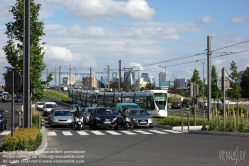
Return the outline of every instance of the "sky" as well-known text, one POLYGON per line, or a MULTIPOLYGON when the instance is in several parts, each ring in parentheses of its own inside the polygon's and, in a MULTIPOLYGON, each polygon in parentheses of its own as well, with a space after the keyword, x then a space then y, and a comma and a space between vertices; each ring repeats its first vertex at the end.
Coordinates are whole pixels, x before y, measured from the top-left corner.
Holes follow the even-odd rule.
MULTIPOLYGON (((207 78, 207 36, 211 36, 211 45, 212 55, 211 64, 216 66, 218 76, 223 66, 230 73, 230 64, 233 60, 238 67, 238 71, 245 70, 246 66, 249 66, 249 0, 214 0, 210 1, 200 0, 66 0, 34 0, 41 5, 39 20, 44 22, 44 31, 46 35, 42 37, 40 43, 45 42, 44 49, 45 53, 44 57, 44 61, 49 71, 53 71, 61 66, 61 72, 66 72, 70 71, 77 74, 78 80, 82 76, 78 73, 89 73, 90 66, 92 70, 92 76, 100 79, 101 76, 107 77, 107 65, 110 65, 110 72, 118 72, 119 60, 121 60, 121 68, 133 68, 136 72, 136 77, 142 73, 148 73, 155 78, 156 84, 158 87, 158 74, 166 69, 167 80, 171 80, 174 78, 191 78, 194 69, 198 69, 201 79, 203 74, 203 63, 204 65, 204 78, 207 78)), ((7 38, 4 33, 6 30, 6 23, 13 21, 13 15, 9 11, 16 1, 14 0, 0 0, 0 75, 5 71, 4 66, 10 66, 6 61, 6 56, 2 48, 7 42, 7 38)), ((45 79, 47 71, 44 69, 42 79, 45 79)), ((67 76, 62 73, 61 78, 67 76)), ((2 78, 0 82, 5 83, 2 78)))

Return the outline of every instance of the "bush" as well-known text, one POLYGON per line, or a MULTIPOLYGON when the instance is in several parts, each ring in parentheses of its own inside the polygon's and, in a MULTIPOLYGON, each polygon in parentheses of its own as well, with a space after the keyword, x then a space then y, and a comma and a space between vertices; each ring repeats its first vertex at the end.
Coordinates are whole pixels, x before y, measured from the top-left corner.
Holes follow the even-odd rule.
POLYGON ((12 137, 10 134, 3 138, 3 149, 7 151, 20 150, 27 150, 33 147, 36 143, 38 141, 42 139, 42 135, 39 131, 38 129, 34 128, 18 128, 14 130, 14 134, 12 137))
MULTIPOLYGON (((161 118, 154 118, 155 122, 158 124, 174 126, 181 126, 182 124, 181 116, 169 115, 167 116, 169 117, 161 118)), ((196 117, 196 125, 201 125, 206 124, 209 122, 206 119, 202 118, 196 117)), ((188 125, 188 116, 186 115, 184 115, 183 120, 183 125, 188 125)), ((193 126, 194 124, 194 118, 192 115, 190 118, 190 125, 193 126)))

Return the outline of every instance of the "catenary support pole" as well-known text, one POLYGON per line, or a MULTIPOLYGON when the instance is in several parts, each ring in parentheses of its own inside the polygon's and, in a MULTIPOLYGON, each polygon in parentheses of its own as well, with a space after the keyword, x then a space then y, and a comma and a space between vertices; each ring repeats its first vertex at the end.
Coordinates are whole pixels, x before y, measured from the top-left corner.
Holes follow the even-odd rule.
POLYGON ((211 36, 207 36, 207 64, 208 80, 208 105, 207 103, 208 109, 208 120, 210 120, 211 110, 211 36))
POLYGON ((24 112, 24 128, 26 128, 30 127, 31 116, 30 113, 30 0, 25 0, 24 3, 24 47, 23 70, 23 78, 24 76, 23 83, 23 92, 24 100, 23 98, 24 112))

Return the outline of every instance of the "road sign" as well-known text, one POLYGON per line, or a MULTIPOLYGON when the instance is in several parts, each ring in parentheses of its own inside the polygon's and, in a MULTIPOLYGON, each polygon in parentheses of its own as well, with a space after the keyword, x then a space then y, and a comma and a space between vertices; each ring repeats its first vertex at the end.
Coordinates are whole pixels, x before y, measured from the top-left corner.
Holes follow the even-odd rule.
MULTIPOLYGON (((228 78, 226 76, 224 80, 225 82, 225 86, 224 87, 225 91, 229 89, 230 85, 230 82, 228 78)), ((224 90, 221 88, 223 87, 222 82, 222 77, 220 77, 219 79, 218 77, 217 86, 220 90, 224 90)))
POLYGON ((22 84, 22 80, 20 74, 16 71, 10 71, 9 73, 8 71, 5 82, 7 89, 11 94, 13 93, 17 93, 19 89, 20 89, 22 84), (12 85, 14 82, 14 92, 12 92, 12 85), (14 76, 13 75, 14 73, 14 76), (14 78, 14 81, 13 79, 14 78))
POLYGON ((160 86, 162 90, 167 90, 169 86, 169 84, 166 80, 166 82, 161 82, 161 86, 160 86))

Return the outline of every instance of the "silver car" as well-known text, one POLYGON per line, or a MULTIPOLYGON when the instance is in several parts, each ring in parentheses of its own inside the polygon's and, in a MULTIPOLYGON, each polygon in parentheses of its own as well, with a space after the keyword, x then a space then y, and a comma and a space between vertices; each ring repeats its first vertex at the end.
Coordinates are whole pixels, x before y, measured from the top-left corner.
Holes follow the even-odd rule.
POLYGON ((88 124, 89 123, 89 119, 90 115, 94 109, 96 107, 86 107, 84 113, 83 114, 84 124, 88 124))
POLYGON ((42 111, 44 106, 44 102, 37 102, 35 105, 36 109, 40 111, 42 111))
POLYGON ((53 114, 52 112, 50 123, 51 127, 58 126, 69 126, 74 127, 74 119, 71 114, 69 110, 66 110, 62 109, 60 110, 54 110, 53 114))
POLYGON ((148 127, 153 128, 154 122, 153 118, 145 109, 141 109, 133 108, 132 109, 128 109, 129 112, 131 116, 131 120, 133 121, 134 126, 150 126, 148 127))

